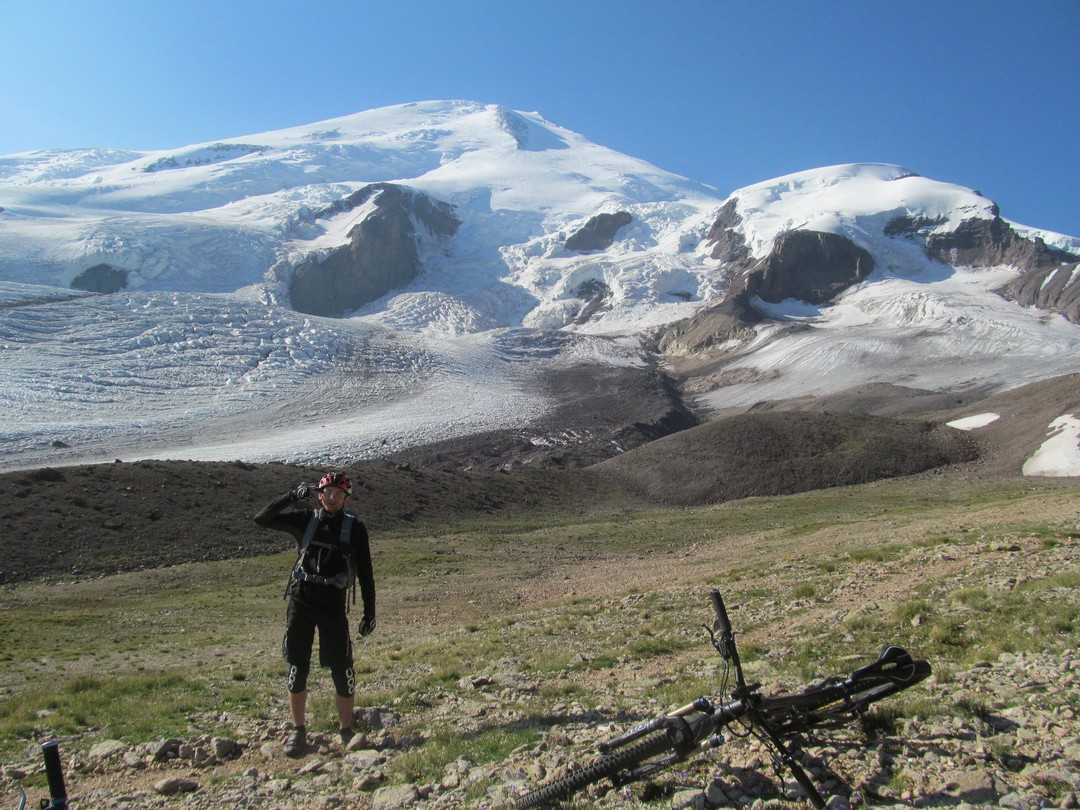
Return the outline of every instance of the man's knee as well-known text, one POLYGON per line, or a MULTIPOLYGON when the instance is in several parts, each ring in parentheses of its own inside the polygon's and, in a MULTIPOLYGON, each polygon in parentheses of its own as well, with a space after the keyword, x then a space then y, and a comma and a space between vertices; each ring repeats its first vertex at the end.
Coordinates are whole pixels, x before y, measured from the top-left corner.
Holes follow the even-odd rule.
POLYGON ((337 695, 344 697, 352 697, 355 692, 355 674, 352 666, 341 668, 332 668, 331 673, 337 695))
POLYGON ((307 682, 309 671, 309 665, 294 665, 290 666, 287 679, 287 688, 290 693, 296 694, 305 692, 307 688, 307 682))

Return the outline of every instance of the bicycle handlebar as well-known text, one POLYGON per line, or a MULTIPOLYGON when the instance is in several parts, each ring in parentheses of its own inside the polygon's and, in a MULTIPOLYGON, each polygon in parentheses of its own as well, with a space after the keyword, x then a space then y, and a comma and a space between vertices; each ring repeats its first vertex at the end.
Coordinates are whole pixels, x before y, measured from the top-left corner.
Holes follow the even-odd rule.
POLYGON ((741 662, 730 620, 720 592, 716 589, 711 589, 710 596, 716 617, 713 630, 718 631, 719 639, 713 634, 713 644, 715 648, 725 660, 729 661, 734 671, 736 683, 736 695, 740 696, 747 691, 747 687, 742 670, 741 662))
POLYGON ((59 808, 67 808, 67 792, 60 759, 57 741, 49 741, 42 746, 49 789, 52 800, 48 807, 59 808))
POLYGON ((732 628, 721 594, 716 588, 710 591, 710 596, 716 616, 716 622, 713 628, 725 636, 732 633, 732 628))

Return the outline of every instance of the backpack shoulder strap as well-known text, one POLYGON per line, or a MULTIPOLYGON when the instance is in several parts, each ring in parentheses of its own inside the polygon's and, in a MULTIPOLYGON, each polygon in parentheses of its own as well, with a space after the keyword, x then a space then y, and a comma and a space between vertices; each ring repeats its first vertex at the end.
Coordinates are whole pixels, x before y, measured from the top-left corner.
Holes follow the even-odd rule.
POLYGON ((352 512, 347 510, 343 512, 343 519, 341 529, 341 534, 340 541, 343 547, 351 547, 351 537, 352 525, 357 516, 352 512))
MULTIPOLYGON (((343 515, 340 540, 348 571, 348 581, 347 590, 351 593, 351 603, 356 604, 356 586, 357 574, 351 546, 351 535, 353 523, 356 518, 355 513, 346 510, 343 515)), ((347 596, 346 606, 348 612, 350 600, 347 596)))
POLYGON ((316 530, 322 514, 322 509, 315 509, 312 513, 300 544, 299 555, 302 558, 311 542, 316 530))
POLYGON ((317 509, 312 512, 304 534, 301 540, 297 558, 290 572, 290 576, 285 589, 285 598, 288 598, 293 582, 298 576, 303 564, 307 550, 317 529, 322 511, 321 509, 317 509))

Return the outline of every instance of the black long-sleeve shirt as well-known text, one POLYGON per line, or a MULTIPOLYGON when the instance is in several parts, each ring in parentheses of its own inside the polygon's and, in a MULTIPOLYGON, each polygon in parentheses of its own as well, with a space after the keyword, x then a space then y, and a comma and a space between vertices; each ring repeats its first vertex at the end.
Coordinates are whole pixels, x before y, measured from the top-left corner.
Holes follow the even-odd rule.
MULTIPOLYGON (((322 514, 302 565, 306 573, 318 575, 330 579, 347 570, 347 564, 341 542, 341 532, 345 509, 331 515, 309 503, 296 501, 289 492, 271 502, 254 516, 255 523, 263 527, 288 532, 296 541, 299 551, 313 511, 322 514)), ((364 607, 363 616, 375 617, 375 583, 367 529, 363 522, 354 517, 351 527, 349 549, 352 555, 364 607)))

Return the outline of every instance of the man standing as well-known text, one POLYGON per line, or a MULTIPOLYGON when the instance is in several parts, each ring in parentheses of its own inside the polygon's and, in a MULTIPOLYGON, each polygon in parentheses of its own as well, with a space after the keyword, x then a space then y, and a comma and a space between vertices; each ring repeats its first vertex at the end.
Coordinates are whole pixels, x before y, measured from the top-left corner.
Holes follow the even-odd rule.
POLYGON ((288 601, 283 652, 288 668, 287 696, 293 727, 283 749, 288 756, 300 756, 306 747, 307 682, 316 629, 319 635, 319 664, 330 669, 335 689, 342 746, 347 746, 352 737, 355 684, 352 643, 348 623, 349 593, 355 603, 355 587, 358 581, 363 601, 363 616, 358 627, 359 636, 368 636, 375 628, 375 584, 366 526, 345 505, 352 492, 352 481, 343 472, 327 472, 316 488, 303 485, 277 498, 253 517, 259 526, 289 532, 296 539, 299 553, 285 594, 288 601), (311 495, 317 496, 319 508, 305 501, 311 495))

